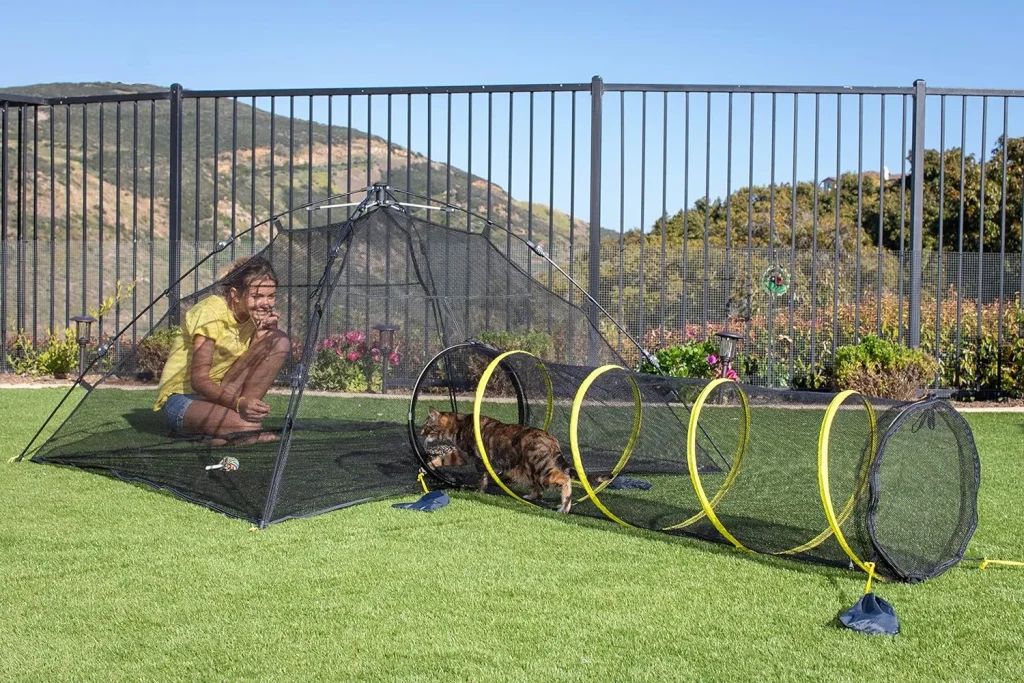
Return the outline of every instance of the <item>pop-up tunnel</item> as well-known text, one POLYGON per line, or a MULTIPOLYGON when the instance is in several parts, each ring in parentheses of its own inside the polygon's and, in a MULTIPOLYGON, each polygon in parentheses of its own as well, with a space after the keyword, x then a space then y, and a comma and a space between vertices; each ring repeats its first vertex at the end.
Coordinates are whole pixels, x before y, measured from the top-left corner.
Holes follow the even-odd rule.
MULTIPOLYGON (((502 477, 483 448, 462 467, 433 466, 418 436, 429 407, 541 428, 558 438, 575 477, 573 513, 607 518, 622 525, 695 536, 750 552, 867 570, 870 562, 880 577, 914 582, 937 576, 961 560, 977 522, 976 502, 980 478, 978 455, 969 426, 947 401, 898 402, 868 397, 853 391, 830 393, 758 388, 726 380, 695 380, 637 373, 619 366, 586 367, 545 362, 524 351, 503 352, 472 341, 446 349, 426 365, 415 388, 409 415, 411 440, 426 470, 449 486, 475 486, 484 470, 490 473, 496 489, 521 500, 526 493, 502 477)), ((539 504, 555 505, 558 492, 549 490, 539 504)))

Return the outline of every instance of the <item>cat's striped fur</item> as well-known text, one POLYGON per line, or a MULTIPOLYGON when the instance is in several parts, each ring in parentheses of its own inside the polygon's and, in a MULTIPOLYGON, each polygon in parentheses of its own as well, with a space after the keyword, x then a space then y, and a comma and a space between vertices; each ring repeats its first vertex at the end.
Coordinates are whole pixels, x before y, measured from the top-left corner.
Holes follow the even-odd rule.
MULTIPOLYGON (((561 505, 558 512, 569 512, 572 499, 572 480, 569 462, 563 457, 558 439, 546 432, 536 428, 513 424, 508 424, 481 415, 481 435, 491 466, 504 482, 516 482, 532 487, 527 499, 539 499, 545 487, 559 487, 561 491, 561 505)), ((427 451, 433 454, 430 467, 456 466, 472 463, 482 473, 478 491, 484 491, 489 484, 489 476, 477 451, 472 415, 439 411, 430 407, 428 417, 420 433, 427 451), (456 448, 445 449, 446 444, 456 448)))

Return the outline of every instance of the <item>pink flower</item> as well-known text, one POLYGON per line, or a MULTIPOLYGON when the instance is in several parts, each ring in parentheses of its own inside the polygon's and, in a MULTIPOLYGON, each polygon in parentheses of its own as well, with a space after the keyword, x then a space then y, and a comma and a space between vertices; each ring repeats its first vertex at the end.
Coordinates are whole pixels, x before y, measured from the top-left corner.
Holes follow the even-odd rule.
POLYGON ((345 354, 341 348, 337 348, 333 350, 335 351, 335 352, 338 357, 344 357, 345 354))
POLYGON ((365 336, 363 332, 355 330, 347 332, 344 336, 345 340, 348 344, 354 345, 361 344, 365 340, 365 336))
POLYGON ((714 354, 710 354, 706 359, 706 360, 710 366, 716 366, 718 363, 718 359, 716 355, 714 354))
POLYGON ((371 353, 372 361, 375 363, 379 363, 381 360, 381 355, 380 350, 374 347, 371 353))
POLYGON ((353 362, 357 361, 361 358, 361 354, 357 351, 348 351, 346 357, 348 360, 353 362))
POLYGON ((398 353, 392 350, 388 357, 389 362, 394 366, 398 365, 400 361, 400 357, 398 353))
POLYGON ((738 374, 730 367, 725 373, 725 378, 734 381, 739 381, 738 374))

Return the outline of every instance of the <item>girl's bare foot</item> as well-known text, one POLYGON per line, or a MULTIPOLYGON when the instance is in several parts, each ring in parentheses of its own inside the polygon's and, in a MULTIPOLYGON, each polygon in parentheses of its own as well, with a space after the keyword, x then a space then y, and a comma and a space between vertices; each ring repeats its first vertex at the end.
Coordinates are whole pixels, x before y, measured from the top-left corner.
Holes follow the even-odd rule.
POLYGON ((279 441, 279 436, 274 432, 263 431, 227 439, 220 437, 215 437, 209 440, 210 446, 217 447, 228 445, 236 446, 279 441))

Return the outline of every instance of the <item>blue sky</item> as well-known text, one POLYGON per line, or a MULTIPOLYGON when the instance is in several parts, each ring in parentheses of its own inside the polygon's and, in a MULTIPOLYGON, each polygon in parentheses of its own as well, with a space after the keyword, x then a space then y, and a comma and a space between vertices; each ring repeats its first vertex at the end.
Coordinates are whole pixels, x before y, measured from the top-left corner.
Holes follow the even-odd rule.
POLYGON ((192 88, 456 84, 585 81, 597 73, 609 81, 679 83, 908 84, 918 77, 943 86, 1012 87, 1024 85, 1017 48, 1024 25, 1024 4, 1013 0, 815 2, 733 0, 729 3, 648 1, 644 2, 421 2, 355 3, 324 0, 150 3, 113 1, 100 4, 60 0, 44 4, 5 3, 5 57, 0 65, 0 85, 70 80, 115 80, 166 85, 176 81, 192 88))
MULTIPOLYGON (((726 5, 707 2, 421 2, 357 3, 316 0, 285 2, 180 2, 159 5, 136 2, 81 3, 59 1, 45 4, 9 3, 3 8, 5 57, 0 62, 0 86, 63 81, 114 81, 167 85, 176 81, 191 89, 385 86, 584 82, 599 74, 606 82, 815 85, 907 85, 922 77, 932 86, 1024 88, 1019 46, 1024 26, 1024 2, 1004 0, 910 2, 865 0, 853 3, 734 0, 726 5)), ((736 100, 732 176, 720 168, 694 168, 684 182, 678 155, 660 158, 661 137, 651 142, 644 223, 665 203, 670 212, 682 206, 681 187, 689 189, 689 203, 710 184, 712 196, 745 183, 752 169, 756 183, 770 177, 769 99, 757 99, 755 160, 749 154, 749 99, 736 100), (668 167, 666 188, 660 188, 662 169, 668 167)), ((618 169, 618 95, 606 101, 606 155, 612 155, 605 180, 610 194, 617 195, 621 179, 630 195, 639 189, 639 99, 628 100, 626 169, 618 169)), ((823 131, 819 177, 857 168, 857 102, 844 100, 842 134, 836 134, 835 100, 822 103, 823 131)), ((877 98, 866 101, 864 169, 901 166, 899 99, 887 102, 885 151, 877 144, 880 116, 877 98)), ((801 101, 799 176, 813 177, 812 130, 813 100, 801 101)), ((640 221, 639 206, 626 207, 615 196, 603 204, 604 224, 626 212, 625 229, 640 221)), ((548 202, 548 161, 540 149, 534 188, 538 201, 548 202)), ((468 160, 463 123, 453 128, 453 163, 464 168, 468 160)), ((659 132, 664 104, 660 96, 648 98, 649 127, 659 132)), ((513 171, 514 195, 524 198, 528 168, 520 158, 513 171)), ((989 148, 1002 129, 1001 102, 991 114, 985 145, 989 148)), ((713 132, 712 157, 724 155, 725 130, 713 132)), ((1024 103, 1014 101, 1007 126, 1013 129, 1024 114, 1024 103)), ((938 117, 929 116, 929 146, 938 146, 938 117)), ((791 124, 780 125, 780 151, 792 143, 791 124)), ((567 209, 568 189, 559 181, 554 204, 567 209)), ((706 140, 693 138, 693 154, 703 164, 706 140)), ((780 181, 791 175, 791 160, 777 160, 780 181)), ((683 100, 670 100, 670 120, 679 120, 683 100)), ((980 151, 983 142, 971 121, 970 146, 980 151)), ((374 132, 382 131, 381 107, 374 103, 374 132)), ((948 133, 959 139, 959 103, 948 133)), ((673 122, 669 145, 678 151, 680 135, 673 122)), ((585 217, 585 194, 576 194, 577 214, 585 217)), ((474 139, 473 172, 484 168, 474 139)), ((728 105, 723 100, 714 104, 716 124, 728 105)), ((555 171, 563 176, 566 157, 560 150, 555 171)), ((559 132, 568 105, 559 104, 559 132)), ((426 132, 411 143, 421 152, 426 132)), ((578 172, 577 186, 585 193, 586 178, 578 172)), ((507 167, 507 159, 495 158, 494 167, 507 167)), ((525 109, 516 101, 519 124, 525 109)), ((433 147, 444 149, 444 141, 434 138, 433 147)))

